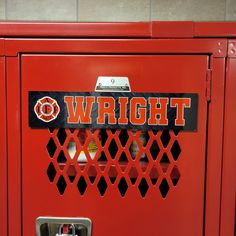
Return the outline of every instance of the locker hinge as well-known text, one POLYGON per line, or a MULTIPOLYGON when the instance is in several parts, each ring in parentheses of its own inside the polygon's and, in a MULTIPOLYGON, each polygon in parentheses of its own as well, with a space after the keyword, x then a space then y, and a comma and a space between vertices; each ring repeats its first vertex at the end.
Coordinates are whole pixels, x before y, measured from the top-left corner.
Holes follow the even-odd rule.
POLYGON ((207 70, 206 79, 206 99, 209 103, 211 100, 211 86, 212 74, 212 70, 210 69, 207 70))

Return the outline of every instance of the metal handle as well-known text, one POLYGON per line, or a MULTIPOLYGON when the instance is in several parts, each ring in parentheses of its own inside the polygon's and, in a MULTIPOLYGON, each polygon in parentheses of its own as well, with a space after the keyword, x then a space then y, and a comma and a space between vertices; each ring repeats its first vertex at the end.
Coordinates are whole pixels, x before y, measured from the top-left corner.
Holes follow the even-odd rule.
MULTIPOLYGON (((75 232, 75 228, 74 224, 70 224, 70 225, 72 229, 72 236, 76 236, 75 232)), ((62 235, 63 231, 62 233, 62 229, 65 224, 61 224, 59 228, 59 233, 57 234, 62 235)))
POLYGON ((77 217, 57 217, 46 216, 42 217, 38 217, 36 220, 36 236, 46 236, 44 235, 51 236, 56 236, 54 235, 62 236, 62 229, 63 225, 73 226, 72 227, 72 231, 75 227, 75 232, 74 236, 76 236, 76 234, 83 236, 92 236, 92 222, 89 218, 77 217), (60 232, 57 231, 61 230, 60 231, 60 232))

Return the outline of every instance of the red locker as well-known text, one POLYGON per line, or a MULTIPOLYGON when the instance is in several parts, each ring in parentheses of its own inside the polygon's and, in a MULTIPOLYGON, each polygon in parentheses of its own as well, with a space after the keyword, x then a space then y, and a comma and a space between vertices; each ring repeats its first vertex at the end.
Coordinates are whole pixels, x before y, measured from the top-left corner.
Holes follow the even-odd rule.
POLYGON ((2 141, 1 204, 1 224, 6 236, 20 235, 24 236, 35 235, 39 236, 72 235, 75 226, 75 235, 89 236, 110 235, 157 235, 230 236, 234 234, 235 197, 235 175, 232 168, 235 164, 235 157, 233 147, 234 140, 227 137, 233 135, 234 102, 234 66, 233 49, 234 41, 227 38, 236 36, 235 23, 148 22, 140 23, 1 23, 0 32, 3 38, 2 67, 7 73, 2 73, 2 103, 3 108, 2 123, 2 141))
POLYGON ((234 142, 233 136, 235 131, 235 127, 232 122, 233 122, 236 116, 235 103, 235 87, 236 89, 235 74, 236 63, 235 56, 235 40, 230 40, 229 43, 227 63, 226 67, 227 69, 226 81, 225 90, 225 106, 224 129, 224 148, 223 159, 222 182, 222 192, 221 215, 221 235, 233 235, 236 229, 235 222, 235 192, 236 187, 235 182, 235 176, 234 167, 236 166, 235 149, 233 148, 234 142))
POLYGON ((6 93, 5 72, 5 60, 4 56, 3 39, 0 39, 0 88, 1 92, 0 105, 3 108, 1 112, 0 125, 1 126, 0 131, 1 129, 0 138, 0 160, 1 164, 0 171, 0 224, 0 229, 2 233, 3 231, 3 235, 7 235, 7 163, 6 142, 6 93))

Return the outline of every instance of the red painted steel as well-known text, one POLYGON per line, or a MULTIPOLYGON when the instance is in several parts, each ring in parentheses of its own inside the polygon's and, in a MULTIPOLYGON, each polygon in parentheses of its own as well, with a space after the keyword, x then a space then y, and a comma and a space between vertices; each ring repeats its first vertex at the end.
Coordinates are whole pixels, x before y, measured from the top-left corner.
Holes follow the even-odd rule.
MULTIPOLYGON (((235 40, 228 42, 227 37, 236 36, 236 23, 168 22, 124 23, 55 23, 9 23, 0 23, 0 34, 8 37, 0 41, 0 56, 6 56, 7 105, 8 157, 8 220, 9 236, 17 235, 26 236, 35 234, 35 218, 40 215, 78 216, 78 211, 85 216, 91 217, 94 223, 94 235, 149 235, 188 235, 220 236, 231 236, 233 232, 235 199, 235 175, 233 169, 235 165, 234 140, 229 138, 235 133, 233 124, 234 114, 235 67, 235 40), (181 133, 178 137, 182 152, 178 164, 180 179, 176 187, 172 186, 166 199, 163 200, 159 192, 155 192, 148 178, 149 189, 145 199, 141 198, 137 189, 131 187, 124 198, 110 185, 104 197, 100 196, 96 188, 89 187, 83 198, 79 195, 76 185, 70 184, 64 195, 60 197, 54 181, 50 184, 46 173, 50 160, 46 147, 51 136, 56 139, 57 130, 52 135, 46 130, 33 130, 28 127, 27 90, 94 91, 96 75, 110 73, 121 76, 120 70, 124 76, 128 74, 132 83, 132 91, 147 92, 191 92, 198 91, 200 95, 199 123, 200 127, 197 133, 181 133), (226 99, 224 104, 225 68, 227 55, 229 57, 226 84, 226 99), (209 69, 213 70, 211 84, 205 82, 209 69), (211 99, 207 105, 205 89, 211 90, 211 99), (223 126, 225 121, 225 125, 223 141, 223 126), (35 37, 34 39, 21 37, 35 37), (211 63, 207 64, 208 57, 211 63), (138 225, 136 228, 129 225, 138 225)), ((1 173, 0 191, 4 186, 4 167, 1 173)), ((124 149, 119 143, 118 132, 113 137, 118 143, 119 152, 124 149)), ((2 215, 0 219, 5 225, 6 217, 2 215)), ((171 133, 172 144, 176 137, 171 133)), ((0 204, 4 205, 4 193, 0 204)), ((7 126, 1 121, 3 130, 7 126)), ((0 139, 0 144, 4 145, 4 139, 0 139)), ((167 182, 171 184, 171 179, 167 176, 167 182)), ((4 103, 4 96, 2 96, 0 102, 4 103)), ((0 209, 0 213, 5 215, 4 210, 0 209)), ((62 175, 68 180, 64 171, 62 175)), ((1 151, 4 158, 4 147, 1 151)), ((174 164, 172 159, 170 166, 174 164)), ((150 178, 144 173, 144 177, 150 178)))
POLYGON ((8 134, 7 138, 8 144, 8 230, 9 236, 14 235, 21 235, 21 171, 21 142, 20 135, 21 137, 20 118, 21 107, 20 104, 20 78, 19 57, 11 57, 6 59, 6 72, 7 94, 7 130, 8 134))
POLYGON ((71 40, 67 39, 6 39, 5 42, 6 49, 5 49, 7 56, 16 56, 18 52, 38 53, 42 52, 47 53, 92 53, 126 53, 130 54, 145 53, 158 53, 162 54, 166 53, 179 54, 183 53, 194 54, 212 54, 216 57, 225 57, 227 52, 227 39, 168 39, 132 39, 75 39, 71 40))
POLYGON ((0 22, 0 36, 9 37, 57 37, 61 38, 72 37, 106 37, 104 38, 116 37, 120 38, 129 37, 135 38, 140 37, 149 38, 153 37, 168 38, 179 38, 209 37, 222 37, 224 38, 236 36, 236 22, 184 22, 186 21, 178 22, 157 22, 149 22, 127 23, 123 22, 117 23, 73 23, 31 22, 0 22))
POLYGON ((129 37, 133 38, 138 37, 150 37, 151 29, 151 25, 149 22, 127 23, 124 22, 116 23, 56 23, 26 22, 0 22, 0 36, 15 37, 61 37, 59 38, 68 37, 117 37, 129 37))
POLYGON ((152 25, 152 37, 155 38, 193 38, 194 36, 194 27, 195 23, 190 21, 183 22, 177 21, 178 22, 167 21, 164 21, 160 22, 153 22, 152 25))
POLYGON ((222 148, 223 123, 224 103, 224 91, 225 69, 225 58, 212 58, 211 61, 212 74, 211 91, 211 100, 209 104, 208 123, 208 140, 207 138, 208 146, 207 151, 206 186, 206 197, 205 230, 205 235, 208 236, 217 235, 219 234, 220 202, 221 176, 222 148))
POLYGON ((197 22, 195 23, 194 24, 194 36, 197 37, 208 37, 206 38, 215 37, 223 37, 221 38, 235 37, 236 35, 236 23, 234 22, 197 22))
POLYGON ((5 50, 4 45, 5 47, 4 43, 4 39, 2 38, 0 38, 0 56, 4 56, 5 54, 5 50))
MULTIPOLYGON (((200 236, 203 232, 204 198, 204 183, 207 103, 205 95, 206 77, 208 65, 208 56, 188 55, 163 56, 151 55, 98 55, 81 56, 59 55, 22 55, 22 131, 22 178, 22 204, 23 236, 34 235, 34 222, 37 217, 43 215, 75 216, 79 215, 91 218, 93 225, 93 236, 104 235, 130 235, 131 227, 133 235, 185 235, 200 236), (191 92, 199 94, 198 132, 182 132, 179 138, 182 154, 178 164, 181 175, 178 186, 171 189, 167 198, 163 199, 155 188, 150 186, 148 194, 142 199, 136 189, 130 186, 124 198, 111 185, 103 198, 99 195, 96 186, 90 184, 86 194, 81 198, 75 185, 69 186, 64 195, 60 196, 56 187, 49 183, 46 171, 50 161, 46 148, 49 138, 48 130, 36 130, 28 127, 28 91, 88 91, 93 91, 98 75, 128 76, 133 92, 157 92, 184 93, 191 92)), ((127 176, 127 171, 123 174, 127 176)), ((143 175, 147 175, 146 171, 143 175)))
POLYGON ((235 172, 236 162, 235 138, 236 128, 235 124, 236 116, 236 98, 235 94, 236 88, 236 58, 230 58, 227 62, 226 90, 225 97, 225 106, 224 129, 224 141, 223 164, 222 187, 221 217, 221 227, 220 236, 231 236, 235 235, 235 217, 236 207, 235 203, 236 195, 236 176, 235 172))
POLYGON ((3 57, 0 57, 0 92, 1 90, 0 103, 1 110, 0 119, 0 171, 0 231, 2 235, 7 235, 7 161, 6 156, 7 158, 6 151, 6 96, 5 75, 5 61, 3 57))

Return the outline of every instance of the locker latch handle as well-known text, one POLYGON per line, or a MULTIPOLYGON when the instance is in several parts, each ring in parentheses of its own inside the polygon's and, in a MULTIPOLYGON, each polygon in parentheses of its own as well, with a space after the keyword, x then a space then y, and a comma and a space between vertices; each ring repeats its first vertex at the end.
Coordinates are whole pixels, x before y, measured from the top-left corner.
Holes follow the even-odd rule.
POLYGON ((91 220, 87 218, 79 218, 59 217, 38 217, 36 220, 36 236, 87 236, 91 236, 92 224, 91 220))

